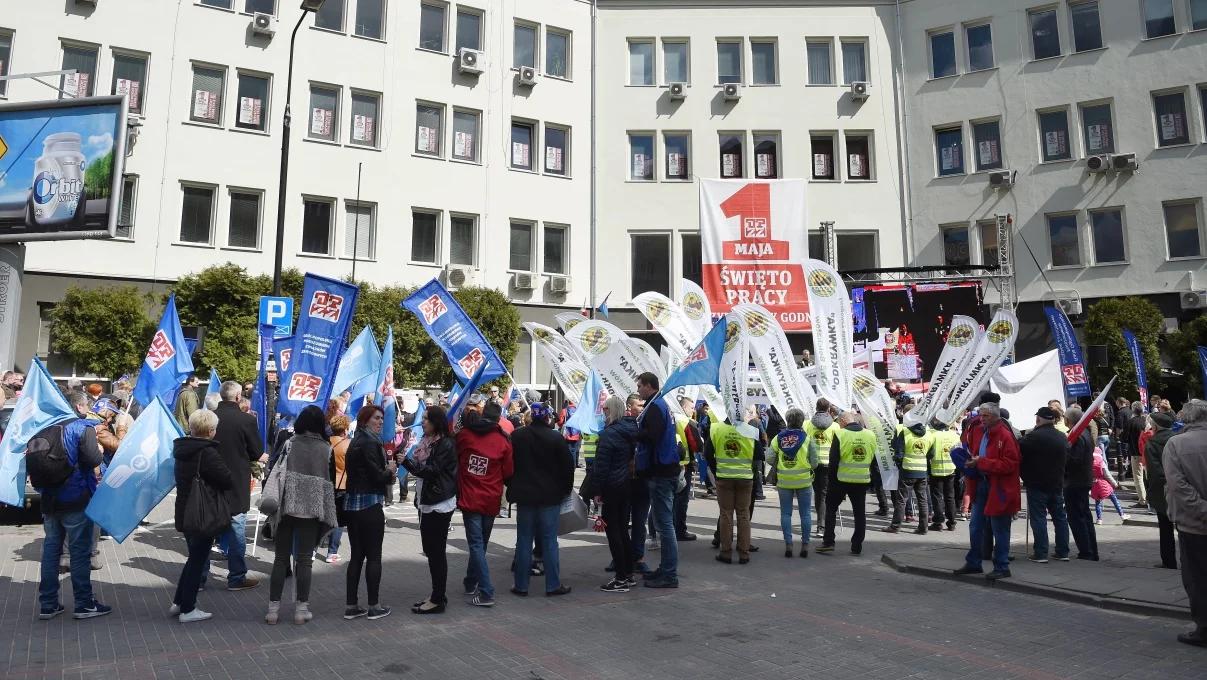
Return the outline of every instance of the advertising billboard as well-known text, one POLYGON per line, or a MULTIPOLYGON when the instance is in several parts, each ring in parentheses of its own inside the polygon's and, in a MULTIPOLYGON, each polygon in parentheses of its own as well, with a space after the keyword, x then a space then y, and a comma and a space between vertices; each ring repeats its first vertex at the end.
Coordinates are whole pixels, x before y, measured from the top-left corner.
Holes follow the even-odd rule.
POLYGON ((126 109, 125 96, 106 96, 83 99, 21 103, 0 105, 0 242, 14 242, 113 237, 120 209, 122 172, 125 157, 126 109))

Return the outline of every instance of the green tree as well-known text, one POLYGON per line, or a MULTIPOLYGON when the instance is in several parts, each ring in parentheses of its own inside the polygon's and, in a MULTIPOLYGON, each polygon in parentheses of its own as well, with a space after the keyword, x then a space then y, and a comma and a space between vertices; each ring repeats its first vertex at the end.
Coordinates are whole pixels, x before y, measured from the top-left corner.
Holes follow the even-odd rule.
POLYGON ((1091 378, 1094 385, 1104 386, 1112 375, 1118 376, 1112 393, 1117 396, 1125 396, 1133 400, 1139 396, 1134 362, 1121 333, 1124 328, 1131 330, 1137 337, 1146 367, 1149 391, 1154 394, 1163 388, 1158 340, 1163 324, 1163 317, 1159 309, 1148 300, 1139 297, 1106 298, 1092 305, 1089 310, 1085 327, 1087 344, 1106 345, 1108 355, 1108 366, 1091 368, 1091 378))
POLYGON ((53 351, 62 353, 69 357, 78 370, 106 377, 115 377, 135 370, 144 359, 155 325, 147 311, 150 300, 134 286, 110 286, 88 289, 72 286, 66 292, 63 301, 55 306, 51 315, 50 337, 53 341, 53 351))
POLYGON ((1183 374, 1189 396, 1197 398, 1204 394, 1198 355, 1196 346, 1207 346, 1207 316, 1200 316, 1187 324, 1183 324, 1179 330, 1169 335, 1167 339, 1168 355, 1172 369, 1183 374))

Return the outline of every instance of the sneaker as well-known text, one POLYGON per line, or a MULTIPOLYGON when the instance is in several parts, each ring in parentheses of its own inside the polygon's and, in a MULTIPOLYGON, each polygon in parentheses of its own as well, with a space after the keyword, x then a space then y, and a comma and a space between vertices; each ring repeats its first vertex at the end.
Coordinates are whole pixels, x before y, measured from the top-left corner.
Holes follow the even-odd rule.
POLYGON ((1101 525, 1102 523, 1102 522, 1101 518, 1097 518, 1094 523, 1096 524, 1094 525, 1101 525))
POLYGON ((530 567, 530 576, 543 576, 545 572, 543 562, 534 561, 530 567))
POLYGON ((342 561, 338 553, 334 554, 327 555, 327 556, 325 561, 329 564, 336 565, 340 564, 342 561))
POLYGON ((678 579, 660 578, 659 579, 649 580, 644 583, 644 587, 656 589, 674 589, 678 588, 678 579))
POLYGON ((168 612, 168 616, 172 617, 180 615, 181 611, 179 604, 172 604, 169 608, 168 612))
POLYGON ((244 577, 243 580, 237 583, 228 583, 227 590, 230 591, 240 591, 252 589, 258 587, 261 583, 260 579, 249 575, 244 577))
POLYGON ((637 587, 637 580, 630 576, 623 581, 624 585, 629 588, 637 587))
POLYGON ((1070 557, 1066 555, 1067 556, 1057 556, 1054 558, 1058 561, 1064 562, 1068 562, 1070 561, 1070 557))
POLYGON ((368 615, 368 610, 355 605, 353 606, 348 606, 345 611, 343 617, 346 620, 350 620, 362 617, 368 615))
POLYGON ((661 578, 662 574, 661 567, 652 571, 643 572, 642 576, 643 580, 653 580, 661 578))
POLYGON ((1131 519, 1131 515, 1126 513, 1122 515, 1121 516, 1121 520, 1124 521, 1131 519))
POLYGON ((93 618, 106 615, 112 612, 112 608, 93 600, 89 606, 83 608, 77 607, 74 612, 73 618, 79 620, 93 618))
POLYGON ((618 581, 614 579, 603 585, 601 585, 599 589, 604 592, 621 593, 629 592, 630 587, 626 581, 618 581))
POLYGON ((957 517, 958 521, 966 522, 969 521, 969 514, 967 513, 959 513, 961 514, 957 517))
POLYGON ((1048 558, 1035 555, 1028 556, 1029 561, 1041 564, 1046 564, 1049 562, 1048 558))
POLYGON ((833 553, 835 549, 833 545, 823 545, 816 549, 816 552, 820 554, 826 554, 833 553))
POLYGON ((191 612, 179 614, 178 620, 182 623, 189 623, 203 621, 212 618, 213 614, 202 610, 198 608, 194 608, 191 612))
POLYGON ((492 598, 488 598, 480 593, 478 593, 470 600, 469 604, 473 606, 484 607, 494 607, 495 602, 492 598))
POLYGON ((466 586, 464 589, 464 595, 467 597, 472 597, 478 594, 478 589, 476 585, 472 587, 466 586))
POLYGON ((54 618, 65 611, 65 609, 61 604, 57 604, 51 609, 41 609, 38 615, 38 620, 49 620, 54 618))
POLYGON ((379 605, 370 608, 367 613, 368 620, 378 620, 391 614, 391 608, 386 606, 379 605))

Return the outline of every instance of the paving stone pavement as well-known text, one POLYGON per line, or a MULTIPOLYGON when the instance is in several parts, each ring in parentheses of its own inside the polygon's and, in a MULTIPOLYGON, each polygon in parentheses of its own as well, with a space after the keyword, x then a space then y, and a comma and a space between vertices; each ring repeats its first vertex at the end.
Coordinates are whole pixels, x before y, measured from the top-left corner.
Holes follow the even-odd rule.
MULTIPOLYGON (((153 524, 120 544, 101 542, 102 569, 92 573, 98 599, 115 607, 109 617, 78 622, 65 615, 48 622, 36 621, 36 595, 42 532, 38 526, 0 528, 0 678, 52 678, 458 678, 487 679, 694 678, 1024 678, 1030 680, 1084 677, 1202 679, 1207 652, 1178 644, 1173 637, 1188 625, 1162 617, 1139 616, 975 585, 903 575, 880 563, 882 553, 925 547, 957 546, 967 542, 966 526, 925 536, 881 533, 885 519, 869 515, 869 531, 862 557, 848 556, 850 511, 835 554, 784 559, 774 489, 768 487, 768 500, 759 502, 754 518, 755 543, 762 548, 748 566, 718 564, 708 541, 716 519, 715 501, 692 500, 688 522, 702 540, 680 544, 680 589, 601 593, 608 556, 604 536, 584 531, 561 540, 562 577, 575 591, 561 599, 539 597, 541 578, 533 578, 533 596, 518 598, 507 593, 515 523, 499 520, 488 552, 499 604, 491 610, 466 606, 458 588, 466 563, 464 532, 456 519, 449 541, 450 607, 444 616, 415 617, 408 605, 426 596, 429 585, 426 562, 420 554, 415 508, 399 504, 389 507, 382 598, 395 612, 381 621, 343 621, 344 567, 315 562, 311 602, 315 620, 304 626, 292 625, 292 586, 287 585, 281 625, 263 624, 268 585, 239 593, 223 591, 218 578, 199 596, 199 606, 216 614, 211 621, 183 625, 165 615, 185 553, 183 540, 167 524, 153 524)), ((1105 560, 1156 560, 1156 530, 1119 526, 1117 517, 1099 529, 1105 560)), ((271 544, 262 544, 250 568, 264 574, 270 569, 271 544)), ((149 520, 164 523, 170 516, 171 495, 149 520)), ((60 598, 70 603, 70 582, 64 575, 60 598)), ((1022 524, 1016 521, 1014 540, 1022 540, 1022 524)))

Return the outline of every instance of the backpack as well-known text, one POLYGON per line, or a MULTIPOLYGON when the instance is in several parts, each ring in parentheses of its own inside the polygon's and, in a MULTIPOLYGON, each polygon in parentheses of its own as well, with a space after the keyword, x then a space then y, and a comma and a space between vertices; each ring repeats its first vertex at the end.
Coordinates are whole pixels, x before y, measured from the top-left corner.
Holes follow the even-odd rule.
POLYGON ((26 465, 31 484, 37 489, 57 488, 66 482, 77 467, 71 459, 64 440, 64 427, 61 423, 47 427, 40 431, 28 441, 26 456, 26 465))

